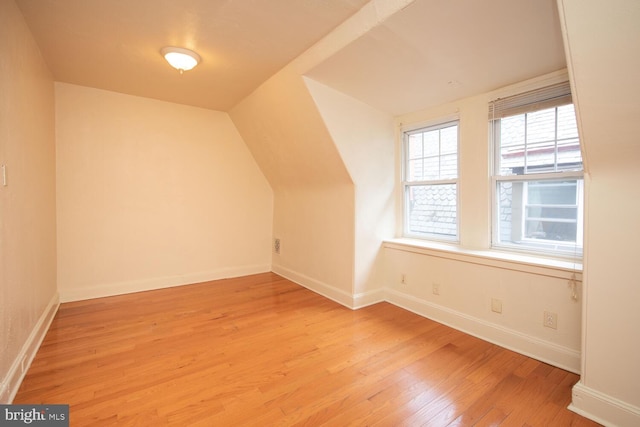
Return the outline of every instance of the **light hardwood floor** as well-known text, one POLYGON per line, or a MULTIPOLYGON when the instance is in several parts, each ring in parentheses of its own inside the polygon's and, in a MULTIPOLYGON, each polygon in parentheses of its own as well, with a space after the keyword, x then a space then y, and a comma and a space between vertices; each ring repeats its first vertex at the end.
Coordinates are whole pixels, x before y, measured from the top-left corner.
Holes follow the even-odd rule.
POLYGON ((354 312, 272 273, 113 297, 62 304, 41 347, 13 403, 69 403, 71 426, 127 425, 228 426, 246 425, 409 426, 593 426, 598 425, 567 410, 572 387, 578 376, 499 347, 383 302, 354 312))

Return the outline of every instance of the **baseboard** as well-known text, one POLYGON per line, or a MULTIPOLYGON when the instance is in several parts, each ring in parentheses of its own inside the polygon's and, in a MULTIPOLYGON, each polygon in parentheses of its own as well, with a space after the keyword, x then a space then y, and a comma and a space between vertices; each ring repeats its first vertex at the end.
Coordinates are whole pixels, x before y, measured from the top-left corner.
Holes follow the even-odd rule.
POLYGON ((273 265, 271 270, 275 273, 293 282, 349 308, 354 308, 354 297, 349 293, 335 287, 322 282, 279 265, 273 265))
POLYGON ((6 376, 0 384, 0 404, 10 404, 13 400, 43 340, 58 309, 60 303, 58 293, 56 292, 41 315, 24 344, 14 360, 6 376))
POLYGON ((580 352, 524 334, 520 332, 441 306, 429 302, 388 288, 385 294, 388 302, 410 311, 484 340, 563 369, 576 373, 580 373, 581 361, 580 352))
POLYGON ((572 389, 572 402, 568 408, 572 411, 601 424, 605 426, 617 427, 640 426, 640 408, 633 406, 607 395, 585 386, 582 382, 578 382, 572 389))
POLYGON ((97 298, 145 291, 173 287, 221 279, 238 277, 267 272, 271 271, 271 265, 265 264, 261 265, 242 266, 218 269, 213 271, 184 274, 179 275, 113 283, 83 288, 65 289, 64 285, 59 286, 60 290, 60 298, 61 302, 67 302, 97 298))
POLYGON ((368 291, 366 292, 355 294, 352 299, 353 300, 352 307, 354 309, 358 309, 362 308, 385 301, 385 292, 382 288, 378 290, 368 291))

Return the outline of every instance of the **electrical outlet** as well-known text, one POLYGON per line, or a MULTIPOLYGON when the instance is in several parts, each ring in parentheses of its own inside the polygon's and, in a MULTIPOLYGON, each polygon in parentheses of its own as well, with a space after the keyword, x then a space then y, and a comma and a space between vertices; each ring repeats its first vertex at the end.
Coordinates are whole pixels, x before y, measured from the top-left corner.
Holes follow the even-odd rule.
POLYGON ((275 238, 274 241, 274 250, 276 254, 280 254, 281 246, 281 242, 279 238, 275 238))
POLYGON ((491 309, 493 312, 501 314, 502 312, 502 302, 500 299, 492 298, 491 301, 491 309))
POLYGON ((543 326, 554 329, 557 329, 557 313, 556 313, 545 311, 544 313, 543 326))
POLYGON ((432 293, 435 295, 440 295, 440 285, 437 283, 433 283, 432 286, 432 293))

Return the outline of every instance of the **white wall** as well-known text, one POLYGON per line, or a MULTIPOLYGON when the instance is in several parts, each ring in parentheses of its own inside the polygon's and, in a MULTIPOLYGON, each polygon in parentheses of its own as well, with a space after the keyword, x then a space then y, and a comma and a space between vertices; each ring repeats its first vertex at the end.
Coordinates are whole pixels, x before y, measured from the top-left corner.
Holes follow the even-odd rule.
POLYGON ((636 0, 617 0, 606 2, 594 0, 559 0, 567 55, 589 175, 587 208, 585 216, 586 230, 584 322, 583 351, 583 370, 580 383, 574 388, 572 409, 609 425, 640 426, 640 342, 638 330, 640 326, 640 283, 637 270, 640 208, 640 102, 640 3, 636 0))
MULTIPOLYGON (((379 249, 381 231, 363 232, 364 222, 371 223, 365 216, 358 216, 359 186, 369 184, 358 181, 363 174, 352 169, 361 167, 347 159, 346 152, 362 143, 359 135, 357 141, 346 135, 358 126, 348 130, 335 123, 325 123, 325 114, 321 113, 302 77, 312 68, 414 0, 375 0, 368 4, 272 77, 230 111, 230 115, 274 190, 274 237, 281 238, 282 252, 273 256, 274 271, 350 307, 368 303, 379 297, 368 293, 373 274, 372 255, 379 249), (334 140, 337 131, 340 141, 334 140)), ((357 114, 370 122, 373 111, 360 105, 357 114)), ((384 209, 381 205, 376 216, 388 225, 384 209)), ((377 131, 386 126, 376 125, 377 131)), ((392 171, 383 172, 385 178, 392 171)), ((344 112, 351 108, 343 105, 344 112)))
POLYGON ((58 245, 58 285, 62 300, 74 300, 197 282, 270 270, 273 197, 271 189, 226 113, 175 104, 56 82, 57 193, 58 245))
POLYGON ((273 270, 297 282, 346 305, 350 305, 354 263, 354 195, 353 184, 305 86, 301 76, 282 72, 272 78, 231 111, 230 115, 274 190, 274 212, 273 235, 281 240, 281 253, 273 255, 273 270))
MULTIPOLYGON (((396 304, 446 324, 560 367, 576 372, 580 370, 580 336, 581 304, 573 300, 568 282, 575 268, 582 267, 571 263, 548 263, 533 257, 514 257, 490 250, 491 222, 490 150, 487 116, 488 102, 500 96, 506 96, 565 80, 567 72, 561 71, 495 91, 460 100, 424 111, 404 115, 397 118, 398 125, 407 128, 459 118, 459 190, 460 245, 424 245, 406 239, 387 244, 385 250, 387 299, 396 304), (558 314, 558 328, 554 330, 543 326, 543 315, 547 310, 558 314), (502 302, 502 314, 491 311, 491 301, 494 297, 502 302), (433 284, 439 285, 440 295, 433 295, 433 284), (400 283, 404 274, 406 283, 400 283)), ((401 218, 402 190, 398 180, 397 192, 398 218, 401 218)), ((400 162, 401 138, 399 134, 397 144, 397 156, 400 162)), ((402 233, 399 220, 398 236, 402 233)))
POLYGON ((383 300, 382 253, 382 240, 394 237, 395 227, 395 173, 394 150, 395 142, 394 122, 392 117, 344 94, 310 79, 304 79, 354 184, 355 190, 355 256, 353 292, 355 306, 360 306, 383 300))
POLYGON ((56 257, 54 91, 53 80, 23 19, 13 0, 0 0, 0 164, 6 166, 7 186, 0 185, 0 379, 0 403, 7 403, 12 399, 57 307, 58 297, 56 290, 56 257))

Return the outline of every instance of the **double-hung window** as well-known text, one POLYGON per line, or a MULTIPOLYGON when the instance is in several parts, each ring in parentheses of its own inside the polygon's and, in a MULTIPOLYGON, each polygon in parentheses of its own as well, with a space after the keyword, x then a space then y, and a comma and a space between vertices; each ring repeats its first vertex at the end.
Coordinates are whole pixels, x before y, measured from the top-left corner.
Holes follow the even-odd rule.
POLYGON ((404 194, 404 236, 458 241, 458 122, 454 121, 404 132, 403 138, 404 156, 403 180, 404 194))
POLYGON ((493 247, 499 247, 544 252, 554 255, 581 256, 583 243, 583 167, 575 113, 571 98, 570 86, 567 82, 491 102, 489 106, 489 116, 494 156, 493 184, 494 188, 493 231, 493 247))

